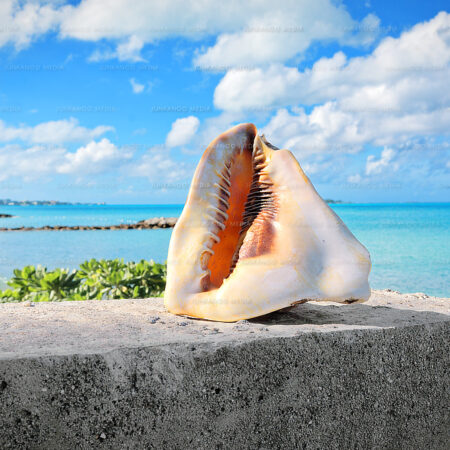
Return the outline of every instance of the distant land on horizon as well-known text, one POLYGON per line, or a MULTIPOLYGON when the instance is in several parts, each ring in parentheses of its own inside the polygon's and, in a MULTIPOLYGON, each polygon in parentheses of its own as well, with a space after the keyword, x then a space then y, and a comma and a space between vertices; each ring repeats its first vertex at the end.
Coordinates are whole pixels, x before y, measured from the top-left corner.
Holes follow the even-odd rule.
POLYGON ((57 205, 104 205, 107 203, 101 202, 84 203, 78 202, 74 203, 68 202, 64 202, 53 200, 22 200, 0 199, 0 205, 5 206, 25 206, 48 205, 52 205, 50 206, 57 205))

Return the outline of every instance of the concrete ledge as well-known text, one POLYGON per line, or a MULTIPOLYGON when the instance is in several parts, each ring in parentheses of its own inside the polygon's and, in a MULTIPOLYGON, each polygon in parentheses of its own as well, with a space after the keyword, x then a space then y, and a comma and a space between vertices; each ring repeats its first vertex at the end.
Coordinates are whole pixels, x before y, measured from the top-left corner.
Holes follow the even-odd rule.
POLYGON ((30 306, 22 304, 0 304, 0 448, 64 449, 83 448, 306 448, 445 449, 449 440, 449 299, 430 298, 421 294, 403 295, 386 291, 375 291, 367 304, 344 305, 308 303, 258 319, 230 324, 216 323, 173 316, 165 312, 160 299, 49 303, 30 306))

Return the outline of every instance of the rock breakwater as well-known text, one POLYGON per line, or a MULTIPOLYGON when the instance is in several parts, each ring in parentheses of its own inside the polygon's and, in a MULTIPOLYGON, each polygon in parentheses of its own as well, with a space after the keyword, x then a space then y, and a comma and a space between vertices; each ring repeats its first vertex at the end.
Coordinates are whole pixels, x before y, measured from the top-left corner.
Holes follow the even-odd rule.
POLYGON ((138 221, 140 222, 129 224, 107 225, 96 226, 86 225, 87 226, 81 225, 70 226, 60 225, 52 226, 48 225, 40 227, 25 227, 25 226, 10 228, 4 227, 0 227, 0 231, 69 231, 92 230, 126 230, 139 229, 137 230, 146 229, 171 228, 175 226, 177 219, 176 217, 170 217, 166 218, 162 217, 157 217, 138 221))

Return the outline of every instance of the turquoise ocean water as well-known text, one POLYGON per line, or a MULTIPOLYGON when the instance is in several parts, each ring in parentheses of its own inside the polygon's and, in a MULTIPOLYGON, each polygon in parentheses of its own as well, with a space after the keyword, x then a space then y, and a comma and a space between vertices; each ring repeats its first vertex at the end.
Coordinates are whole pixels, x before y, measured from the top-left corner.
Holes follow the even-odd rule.
MULTIPOLYGON (((360 241, 368 248, 372 259, 371 286, 378 289, 389 288, 403 292, 424 292, 430 295, 450 297, 450 203, 430 204, 339 204, 331 206, 360 241)), ((86 259, 95 258, 122 258, 126 260, 153 259, 158 262, 165 261, 172 229, 154 230, 78 231, 0 232, 0 289, 5 287, 4 281, 11 276, 13 269, 29 264, 42 264, 49 268, 62 267, 74 268, 86 259)), ((170 216, 180 216, 182 205, 98 205, 92 206, 0 206, 0 213, 13 214, 14 218, 0 219, 0 226, 14 227, 21 226, 70 225, 102 225, 134 222, 151 217, 170 216)))

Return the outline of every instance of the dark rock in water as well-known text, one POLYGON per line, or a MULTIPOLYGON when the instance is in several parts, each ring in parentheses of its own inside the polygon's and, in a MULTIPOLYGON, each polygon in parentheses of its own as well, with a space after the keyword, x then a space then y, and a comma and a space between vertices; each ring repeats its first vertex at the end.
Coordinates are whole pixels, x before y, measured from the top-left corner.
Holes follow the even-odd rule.
POLYGON ((0 218, 10 218, 15 217, 9 214, 0 214, 0 218))
POLYGON ((177 217, 170 217, 166 219, 167 224, 172 227, 174 227, 178 219, 177 217))
POLYGON ((148 227, 155 228, 164 228, 173 227, 177 221, 177 217, 170 217, 166 218, 162 217, 153 217, 155 218, 151 218, 144 220, 139 221, 138 224, 141 224, 148 227))

